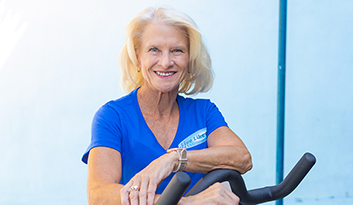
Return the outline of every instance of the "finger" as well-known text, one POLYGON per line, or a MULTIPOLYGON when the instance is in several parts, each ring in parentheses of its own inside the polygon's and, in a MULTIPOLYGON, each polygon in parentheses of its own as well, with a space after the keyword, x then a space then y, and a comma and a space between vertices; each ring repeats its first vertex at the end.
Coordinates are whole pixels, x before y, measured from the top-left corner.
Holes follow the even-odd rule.
POLYGON ((147 205, 152 205, 154 204, 155 192, 157 188, 157 182, 155 181, 150 181, 147 192, 147 205))
POLYGON ((230 190, 228 189, 223 185, 221 185, 225 188, 224 189, 225 196, 226 194, 228 198, 229 196, 229 198, 233 203, 238 204, 240 200, 239 197, 230 190))
POLYGON ((139 196, 139 201, 140 205, 146 205, 147 197, 148 181, 148 177, 147 179, 143 177, 141 181, 139 196))
POLYGON ((228 191, 230 193, 226 194, 229 196, 231 200, 234 204, 238 204, 240 202, 240 198, 232 192, 228 191))
MULTIPOLYGON (((130 204, 133 205, 138 205, 139 203, 139 190, 133 190, 129 189, 131 190, 129 194, 130 204)), ((134 177, 129 181, 132 181, 132 186, 129 187, 131 188, 133 186, 138 186, 136 187, 140 188, 141 181, 141 177, 139 175, 135 175, 135 177, 134 177)))
POLYGON ((130 200, 130 204, 133 205, 139 205, 139 191, 137 190, 131 190, 129 196, 130 200))
POLYGON ((222 196, 223 197, 225 202, 227 202, 224 204, 235 204, 237 205, 239 202, 239 197, 237 196, 233 193, 228 191, 228 193, 226 192, 223 193, 222 196))
POLYGON ((238 196, 236 196, 233 192, 226 188, 223 184, 219 183, 214 184, 220 189, 220 193, 219 193, 222 197, 224 202, 226 203, 224 204, 237 204, 239 203, 239 199, 238 196))
POLYGON ((129 191, 132 184, 132 181, 130 181, 120 190, 121 200, 122 205, 130 205, 129 200, 129 191))

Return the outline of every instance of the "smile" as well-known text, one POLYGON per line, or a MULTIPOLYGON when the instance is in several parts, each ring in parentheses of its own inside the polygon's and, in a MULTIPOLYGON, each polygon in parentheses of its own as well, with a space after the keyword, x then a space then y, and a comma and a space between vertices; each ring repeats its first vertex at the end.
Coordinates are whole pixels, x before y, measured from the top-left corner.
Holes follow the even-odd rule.
POLYGON ((173 75, 177 72, 163 72, 155 71, 156 74, 162 77, 168 77, 173 75))

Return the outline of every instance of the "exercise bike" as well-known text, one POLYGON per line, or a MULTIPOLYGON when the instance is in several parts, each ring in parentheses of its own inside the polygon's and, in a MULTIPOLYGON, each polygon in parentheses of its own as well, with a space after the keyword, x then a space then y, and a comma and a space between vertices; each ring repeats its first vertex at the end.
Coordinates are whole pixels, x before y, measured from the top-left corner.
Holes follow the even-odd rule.
MULTIPOLYGON (((316 158, 310 153, 305 153, 282 182, 278 185, 265 187, 248 191, 246 187, 243 179, 240 173, 234 170, 224 169, 220 169, 214 170, 208 173, 202 178, 195 185, 185 196, 190 196, 198 194, 216 182, 223 182, 228 181, 232 190, 240 199, 240 205, 252 205, 277 200, 285 197, 291 193, 300 183, 316 162, 316 158)), ((190 184, 191 180, 187 174, 183 172, 180 172, 175 175, 165 189, 156 203, 156 205, 176 205, 184 194, 190 184)))

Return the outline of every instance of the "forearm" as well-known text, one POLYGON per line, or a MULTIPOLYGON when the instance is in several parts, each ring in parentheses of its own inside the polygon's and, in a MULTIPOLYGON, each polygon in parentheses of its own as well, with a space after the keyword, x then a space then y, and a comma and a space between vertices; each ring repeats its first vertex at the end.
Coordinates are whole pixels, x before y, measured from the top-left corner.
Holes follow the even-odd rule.
POLYGON ((89 155, 88 162, 87 190, 87 197, 89 205, 104 204, 116 204, 121 205, 121 197, 120 190, 125 186, 119 183, 121 176, 121 159, 120 152, 110 148, 104 147, 96 147, 91 150, 89 155))
POLYGON ((106 205, 120 205, 121 201, 120 190, 124 185, 119 184, 115 183, 108 183, 103 185, 92 187, 88 187, 87 190, 88 204, 91 205, 105 204, 106 205))
POLYGON ((206 149, 194 151, 188 151, 188 160, 187 165, 185 170, 191 172, 199 172, 206 173, 212 170, 217 169, 231 169, 239 171, 242 174, 250 170, 252 167, 251 155, 245 147, 239 146, 219 146, 217 147, 211 147, 206 149))

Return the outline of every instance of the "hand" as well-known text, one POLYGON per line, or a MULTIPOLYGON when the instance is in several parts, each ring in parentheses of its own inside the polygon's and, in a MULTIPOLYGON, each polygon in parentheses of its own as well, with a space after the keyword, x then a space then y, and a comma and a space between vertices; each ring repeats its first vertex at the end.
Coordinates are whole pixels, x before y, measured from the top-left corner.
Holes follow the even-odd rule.
POLYGON ((234 193, 229 190, 223 185, 222 184, 217 182, 202 192, 196 195, 183 198, 182 199, 179 204, 182 205, 192 204, 193 205, 215 205, 213 204, 220 205, 238 205, 240 200, 234 193))
POLYGON ((175 152, 171 152, 173 153, 166 154, 160 157, 153 161, 144 169, 138 173, 120 190, 121 198, 121 203, 124 205, 153 205, 155 197, 155 192, 160 182, 171 174, 174 168, 178 162, 178 154, 175 152), (135 186, 139 188, 139 190, 132 190, 131 187, 135 186))

